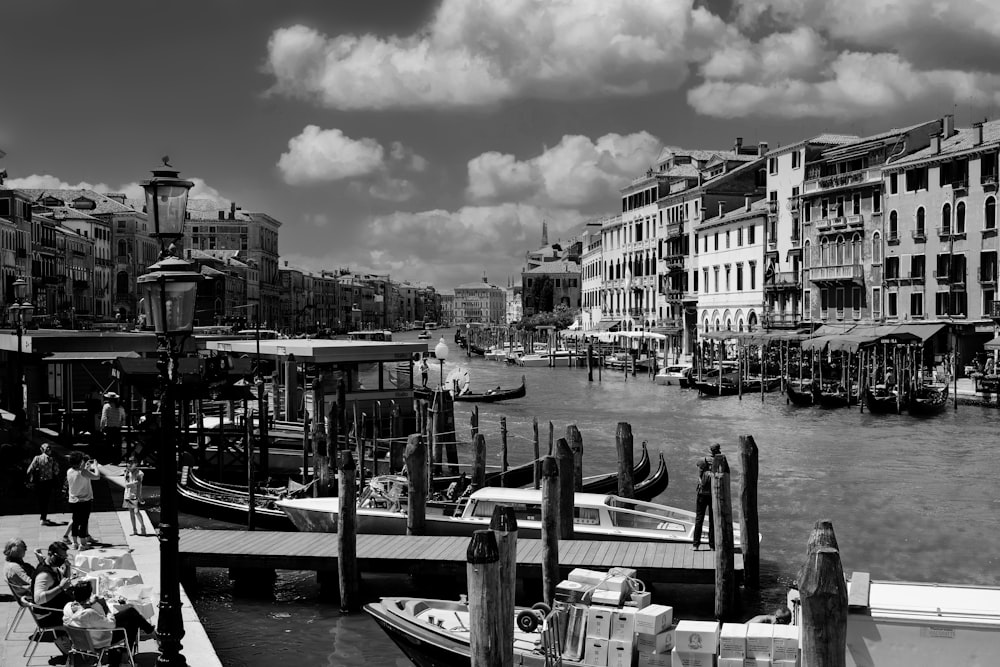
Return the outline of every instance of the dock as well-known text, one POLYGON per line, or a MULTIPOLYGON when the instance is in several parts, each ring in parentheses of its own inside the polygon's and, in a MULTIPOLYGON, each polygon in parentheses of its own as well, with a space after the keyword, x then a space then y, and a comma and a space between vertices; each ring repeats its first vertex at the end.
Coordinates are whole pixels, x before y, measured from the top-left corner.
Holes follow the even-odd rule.
MULTIPOLYGON (((184 568, 223 567, 242 569, 275 569, 335 572, 337 568, 337 535, 333 533, 208 530, 180 530, 180 554, 184 568)), ((636 569, 638 578, 648 583, 675 584, 713 584, 715 580, 715 552, 705 549, 695 550, 688 543, 564 540, 559 543, 559 568, 566 574, 574 568, 606 570, 612 567, 628 567, 636 569)), ((464 536, 423 536, 358 534, 357 553, 359 570, 370 573, 428 574, 465 576, 467 549, 471 538, 464 536)), ((540 579, 542 572, 542 541, 538 539, 519 539, 517 546, 517 567, 519 579, 540 579)), ((742 577, 743 564, 742 555, 736 554, 737 577, 742 577)))

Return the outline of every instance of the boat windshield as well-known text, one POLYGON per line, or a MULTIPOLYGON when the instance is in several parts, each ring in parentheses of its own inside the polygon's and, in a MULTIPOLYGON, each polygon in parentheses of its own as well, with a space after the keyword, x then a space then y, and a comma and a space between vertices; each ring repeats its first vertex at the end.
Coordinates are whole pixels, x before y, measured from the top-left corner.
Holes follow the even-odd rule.
POLYGON ((361 492, 358 502, 358 507, 392 509, 399 510, 406 504, 408 487, 407 478, 397 475, 382 475, 371 479, 361 492))
MULTIPOLYGON (((495 506, 512 507, 518 521, 542 521, 541 505, 536 503, 521 503, 501 502, 489 500, 474 500, 471 504, 471 509, 467 511, 466 516, 478 518, 492 518, 495 506)), ((574 507, 574 524, 585 525, 600 525, 600 512, 598 508, 582 507, 574 507)))
POLYGON ((615 527, 660 530, 679 533, 688 533, 692 528, 692 518, 690 513, 676 510, 665 506, 642 502, 614 496, 610 496, 607 501, 612 523, 615 527))

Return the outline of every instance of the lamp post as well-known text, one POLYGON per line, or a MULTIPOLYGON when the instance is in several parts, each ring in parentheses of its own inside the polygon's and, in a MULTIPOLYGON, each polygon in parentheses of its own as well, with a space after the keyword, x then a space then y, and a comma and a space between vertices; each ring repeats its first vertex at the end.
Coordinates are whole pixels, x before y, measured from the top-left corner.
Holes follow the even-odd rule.
POLYGON ((434 349, 435 357, 439 360, 440 370, 440 385, 442 390, 444 390, 443 377, 443 369, 444 363, 450 351, 445 341, 443 336, 441 336, 438 343, 434 349))
POLYGON ((187 198, 193 183, 179 178, 179 172, 170 166, 165 157, 163 165, 153 170, 153 178, 142 183, 145 192, 147 214, 152 218, 154 231, 152 235, 159 240, 161 247, 160 260, 136 281, 149 311, 149 318, 157 337, 160 375, 160 392, 159 467, 164 480, 161 486, 161 518, 159 526, 160 562, 160 598, 157 630, 160 652, 156 664, 182 667, 187 664, 181 652, 184 633, 179 591, 178 525, 176 433, 174 409, 179 373, 178 366, 180 353, 187 338, 193 330, 197 287, 201 277, 191 264, 174 255, 175 243, 183 237, 187 198))
POLYGON ((12 311, 17 339, 18 352, 17 359, 17 407, 22 410, 26 410, 26 401, 23 362, 23 337, 26 329, 32 320, 35 307, 27 298, 29 284, 22 276, 14 280, 15 303, 8 308, 12 311))

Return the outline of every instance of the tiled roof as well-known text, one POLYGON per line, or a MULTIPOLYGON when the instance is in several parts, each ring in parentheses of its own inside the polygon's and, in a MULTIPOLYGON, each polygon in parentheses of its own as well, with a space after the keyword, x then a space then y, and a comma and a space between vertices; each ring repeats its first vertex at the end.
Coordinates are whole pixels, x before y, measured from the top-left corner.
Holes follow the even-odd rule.
POLYGON ((51 207, 45 207, 46 211, 40 214, 58 221, 70 220, 86 220, 98 222, 105 222, 84 211, 67 206, 55 206, 51 207))
POLYGON ((849 152, 853 146, 859 146, 901 135, 915 129, 936 121, 926 121, 901 128, 895 128, 873 135, 861 138, 854 141, 829 148, 823 152, 824 157, 837 154, 839 152, 849 152))
POLYGON ((805 139, 783 146, 778 147, 766 153, 766 157, 776 156, 806 145, 822 145, 831 147, 849 144, 859 141, 859 136, 853 135, 823 133, 814 137, 805 139))
POLYGON ((468 290, 472 290, 488 288, 502 291, 505 289, 492 283, 485 283, 480 281, 462 284, 456 287, 455 290, 463 289, 468 290))
MULTIPOLYGON (((220 208, 216 201, 207 199, 195 199, 188 200, 187 211, 191 220, 224 222, 218 218, 220 210, 225 213, 225 220, 229 220, 230 207, 220 208)), ((251 216, 240 209, 235 210, 235 221, 247 221, 251 220, 251 216)))
POLYGON ((984 146, 994 145, 1000 143, 1000 120, 985 122, 982 128, 982 144, 974 146, 974 132, 972 128, 959 129, 956 134, 946 139, 942 138, 940 152, 936 152, 931 146, 915 152, 902 159, 889 163, 887 167, 892 168, 903 166, 909 166, 926 160, 939 159, 943 156, 956 155, 967 151, 982 150, 984 146))
POLYGON ((47 189, 17 188, 17 191, 23 193, 35 202, 39 202, 46 197, 51 196, 61 200, 68 205, 74 200, 82 196, 95 201, 95 208, 87 212, 91 214, 126 213, 133 213, 141 210, 141 205, 137 208, 122 204, 118 201, 110 198, 101 193, 92 190, 82 189, 47 189))
POLYGON ((548 262, 526 272, 529 274, 552 274, 575 273, 580 272, 580 267, 576 262, 562 261, 556 261, 552 262, 548 262))

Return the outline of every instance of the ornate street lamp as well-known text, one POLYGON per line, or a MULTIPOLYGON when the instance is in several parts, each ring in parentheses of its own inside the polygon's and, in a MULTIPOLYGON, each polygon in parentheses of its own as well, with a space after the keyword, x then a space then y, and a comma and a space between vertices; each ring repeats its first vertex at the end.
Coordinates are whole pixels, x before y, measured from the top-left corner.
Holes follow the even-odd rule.
POLYGON ((35 308, 28 299, 28 293, 29 283, 22 277, 17 278, 13 283, 15 302, 8 308, 11 312, 17 338, 18 354, 17 378, 18 382, 18 394, 17 407, 26 411, 25 381, 23 367, 23 336, 27 328, 31 324, 35 308))
POLYGON ((177 470, 175 411, 176 390, 179 380, 179 358, 185 339, 193 332, 197 286, 202 274, 193 270, 192 264, 174 256, 175 243, 183 237, 188 192, 194 183, 178 178, 179 172, 170 166, 165 157, 163 165, 153 170, 153 178, 142 183, 145 190, 148 215, 153 219, 154 235, 161 243, 160 260, 137 280, 140 293, 145 300, 149 320, 157 336, 160 374, 160 411, 159 467, 164 478, 161 488, 161 514, 158 535, 160 546, 160 597, 157 631, 160 650, 156 664, 182 667, 188 664, 181 653, 184 631, 179 590, 177 470))
POLYGON ((448 356, 450 350, 445 342, 444 338, 442 335, 434 349, 435 357, 439 360, 440 368, 440 385, 442 390, 444 390, 443 377, 443 369, 444 363, 448 356))

